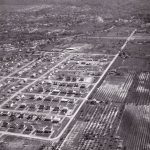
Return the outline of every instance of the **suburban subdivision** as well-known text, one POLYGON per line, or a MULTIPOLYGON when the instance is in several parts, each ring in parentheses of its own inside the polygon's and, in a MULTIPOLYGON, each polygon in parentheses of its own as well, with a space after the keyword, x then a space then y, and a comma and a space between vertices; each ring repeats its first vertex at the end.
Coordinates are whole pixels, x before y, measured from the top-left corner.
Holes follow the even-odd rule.
MULTIPOLYGON (((8 4, 3 3, 0 7, 0 107, 0 150, 150 150, 150 132, 149 128, 150 122, 150 15, 145 8, 150 5, 138 7, 139 12, 128 12, 129 6, 114 3, 112 7, 117 7, 120 11, 119 15, 114 8, 106 13, 104 12, 109 9, 106 4, 103 11, 98 9, 96 5, 89 3, 79 6, 75 4, 78 2, 64 2, 64 5, 58 0, 57 5, 55 2, 44 4, 20 4, 18 0, 17 5, 15 4, 15 0, 10 1, 8 0, 8 4), (122 11, 121 7, 126 7, 122 11)), ((136 2, 141 0, 132 0, 136 2)))

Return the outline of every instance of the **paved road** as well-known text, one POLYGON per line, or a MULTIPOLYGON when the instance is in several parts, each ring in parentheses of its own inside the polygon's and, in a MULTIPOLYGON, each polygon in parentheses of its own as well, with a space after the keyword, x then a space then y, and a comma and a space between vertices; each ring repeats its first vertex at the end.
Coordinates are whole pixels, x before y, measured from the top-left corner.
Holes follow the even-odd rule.
POLYGON ((137 30, 136 28, 127 39, 121 48, 121 51, 123 51, 129 41, 132 40, 133 35, 134 35, 137 30))
POLYGON ((38 59, 34 59, 34 60, 28 63, 20 68, 15 70, 14 72, 9 74, 8 76, 2 77, 2 80, 1 78, 0 82, 6 79, 7 78, 11 77, 11 76, 24 68, 30 65, 36 61, 38 59))
POLYGON ((0 133, 10 135, 24 137, 32 139, 30 138, 34 139, 38 139, 41 140, 50 141, 50 139, 46 137, 35 136, 33 135, 28 135, 20 133, 13 133, 4 131, 0 131, 0 133))
MULTIPOLYGON (((1 109, 0 107, 0 111, 6 111, 14 113, 19 113, 23 114, 24 113, 30 115, 41 115, 42 117, 42 115, 46 117, 53 116, 64 117, 68 115, 62 115, 56 114, 58 115, 54 114, 45 112, 33 112, 25 110, 21 111, 22 110, 7 110, 9 109, 5 110, 7 109, 1 109)), ((1 131, 0 130, 0 132, 1 132, 1 131)))
MULTIPOLYGON (((136 29, 135 29, 126 40, 124 44, 121 48, 121 49, 115 56, 103 73, 100 77, 96 84, 93 87, 89 93, 86 97, 87 98, 84 98, 82 102, 76 111, 70 118, 69 122, 68 123, 57 137, 52 139, 47 139, 52 141, 54 142, 59 140, 59 139, 66 130, 77 114, 81 108, 91 95, 95 90, 99 84, 103 79, 109 70, 110 68, 114 63, 118 57, 121 51, 123 51, 126 46, 128 42, 129 41, 131 40, 133 36, 136 31, 136 29)), ((61 61, 45 73, 43 75, 36 79, 32 82, 26 86, 22 89, 17 92, 13 95, 7 100, 2 104, 2 106, 4 105, 10 100, 14 97, 18 95, 20 93, 24 91, 24 90, 43 78, 46 74, 50 72, 64 62, 73 55, 71 53, 70 55, 61 61)), ((17 135, 19 135, 25 137, 34 138, 33 134, 32 136, 30 135, 16 134, 17 135)), ((38 139, 44 139, 45 141, 45 138, 39 137, 35 137, 38 139)), ((14 134, 16 133, 7 133, 7 134, 12 135, 16 135, 14 134)), ((13 112, 20 112, 16 110, 12 110, 13 112)), ((1 131, 0 133, 6 133, 6 132, 1 131)), ((31 113, 33 114, 32 111, 31 113)), ((29 65, 28 63, 27 65, 29 65)), ((1 108, 0 110, 2 110, 1 108)), ((43 114, 42 112, 41 114, 43 114)))
POLYGON ((62 63, 66 61, 66 60, 72 56, 73 55, 70 55, 58 63, 49 70, 46 72, 41 76, 29 84, 25 86, 25 87, 21 89, 17 92, 14 94, 4 102, 1 106, 5 105, 7 102, 16 96, 20 93, 22 92, 27 88, 28 88, 39 80, 43 78, 46 74, 50 72, 57 67, 62 63))
MULTIPOLYGON (((26 86, 25 87, 14 94, 4 102, 1 106, 2 107, 4 105, 14 97, 21 93, 22 92, 27 88, 34 84, 35 83, 39 80, 41 80, 46 74, 50 72, 64 62, 73 55, 71 54, 67 57, 66 57, 61 61, 54 66, 40 77, 36 79, 32 82, 26 86)), ((32 135, 26 135, 19 133, 21 134, 17 133, 12 133, 4 131, 0 131, 0 134, 3 133, 1 134, 14 135, 23 137, 32 138, 43 140, 49 140, 47 141, 51 140, 48 138, 40 137, 32 135)), ((45 115, 45 113, 40 113, 34 112, 36 113, 32 112, 21 111, 15 110, 10 110, 10 111, 10 112, 14 112, 18 113, 16 112, 24 113, 24 112, 28 114, 33 114, 38 115, 36 114, 41 115, 45 115)), ((9 110, 5 109, 2 109, 0 108, 1 111, 9 111, 9 110)), ((29 65, 28 63, 26 66, 29 65)), ((46 114, 49 115, 49 114, 50 113, 46 114)))
MULTIPOLYGON (((112 36, 98 37, 92 37, 88 36, 90 37, 85 37, 87 38, 91 39, 89 38, 94 39, 111 39, 114 40, 112 39, 121 40, 125 40, 129 37, 123 36, 112 36)), ((134 35, 136 36, 131 36, 133 37, 129 40, 150 40, 150 36, 142 36, 134 35)))
MULTIPOLYGON (((126 40, 122 47, 121 48, 121 49, 115 56, 109 65, 106 69, 101 76, 98 81, 89 93, 83 101, 79 107, 76 111, 74 115, 72 117, 68 123, 59 135, 59 136, 53 139, 54 143, 56 139, 56 142, 62 135, 68 127, 75 117, 81 108, 91 95, 95 90, 99 84, 103 79, 111 67, 117 59, 118 58, 121 51, 123 51, 129 41, 130 41, 137 30, 135 29, 126 40)), ((61 149, 66 141, 67 141, 67 139, 69 135, 68 133, 68 135, 65 139, 63 143, 60 148, 61 149)))

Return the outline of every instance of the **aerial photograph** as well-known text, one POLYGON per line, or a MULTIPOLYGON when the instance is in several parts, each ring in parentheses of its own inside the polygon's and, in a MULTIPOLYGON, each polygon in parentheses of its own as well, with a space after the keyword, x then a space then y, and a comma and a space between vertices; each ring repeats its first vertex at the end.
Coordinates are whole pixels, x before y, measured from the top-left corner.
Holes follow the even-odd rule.
POLYGON ((150 0, 0 0, 0 150, 150 150, 150 0))

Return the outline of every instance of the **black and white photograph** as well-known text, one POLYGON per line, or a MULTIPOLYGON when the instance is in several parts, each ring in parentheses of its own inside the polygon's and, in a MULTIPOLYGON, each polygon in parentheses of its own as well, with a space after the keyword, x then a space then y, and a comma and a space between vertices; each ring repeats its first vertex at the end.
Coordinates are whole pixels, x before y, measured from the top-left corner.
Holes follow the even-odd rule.
POLYGON ((0 0, 0 150, 150 150, 150 0, 0 0))

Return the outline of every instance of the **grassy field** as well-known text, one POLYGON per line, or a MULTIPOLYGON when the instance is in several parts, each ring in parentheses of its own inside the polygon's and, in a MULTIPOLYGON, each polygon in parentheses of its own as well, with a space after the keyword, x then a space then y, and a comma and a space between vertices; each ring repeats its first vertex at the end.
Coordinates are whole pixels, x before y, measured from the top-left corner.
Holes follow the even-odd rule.
MULTIPOLYGON (((149 0, 114 0, 116 1, 108 0, 71 0, 1 0, 0 3, 0 10, 3 8, 2 5, 20 5, 20 6, 17 7, 22 7, 21 5, 25 5, 50 4, 60 4, 67 5, 84 6, 89 6, 93 9, 98 13, 110 13, 114 15, 115 16, 121 16, 134 14, 145 13, 149 13, 150 4, 149 0)), ((10 6, 12 7, 14 6, 10 6)), ((10 10, 9 8, 8 10, 10 10)))

